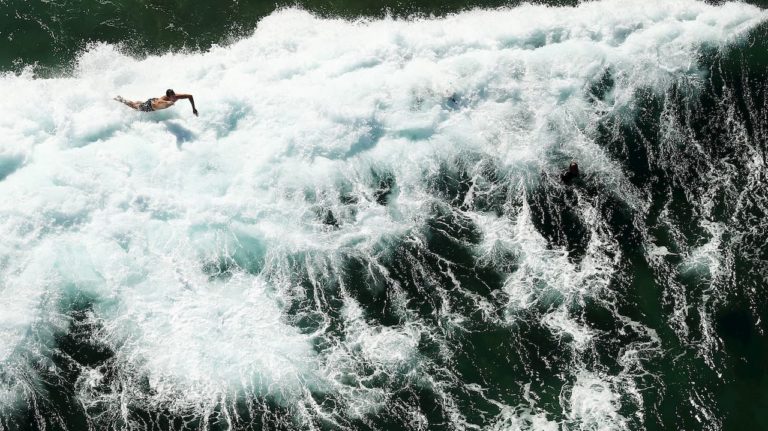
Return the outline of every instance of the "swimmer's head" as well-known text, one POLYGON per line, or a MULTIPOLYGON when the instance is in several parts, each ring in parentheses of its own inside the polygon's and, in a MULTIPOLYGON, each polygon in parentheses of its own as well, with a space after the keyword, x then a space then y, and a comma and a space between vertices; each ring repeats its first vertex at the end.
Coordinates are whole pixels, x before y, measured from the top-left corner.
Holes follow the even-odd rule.
POLYGON ((578 174, 579 172, 578 164, 574 161, 570 164, 569 168, 569 172, 573 174, 578 174))
POLYGON ((171 97, 175 96, 175 94, 174 90, 170 89, 167 89, 166 91, 166 95, 167 97, 171 97))

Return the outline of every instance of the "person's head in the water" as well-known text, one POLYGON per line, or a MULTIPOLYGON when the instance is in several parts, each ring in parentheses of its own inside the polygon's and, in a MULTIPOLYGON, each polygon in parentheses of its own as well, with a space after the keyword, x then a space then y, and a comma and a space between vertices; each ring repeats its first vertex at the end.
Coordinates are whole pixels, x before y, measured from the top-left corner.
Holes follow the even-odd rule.
POLYGON ((570 173, 574 176, 578 176, 579 172, 578 164, 574 161, 570 163, 569 169, 569 173, 570 173))
POLYGON ((561 175, 561 179, 564 183, 568 184, 574 179, 579 176, 579 171, 578 164, 574 161, 572 161, 569 166, 568 170, 561 175))
POLYGON ((174 90, 170 89, 167 89, 166 91, 166 95, 168 98, 172 98, 175 97, 176 94, 175 94, 174 90))

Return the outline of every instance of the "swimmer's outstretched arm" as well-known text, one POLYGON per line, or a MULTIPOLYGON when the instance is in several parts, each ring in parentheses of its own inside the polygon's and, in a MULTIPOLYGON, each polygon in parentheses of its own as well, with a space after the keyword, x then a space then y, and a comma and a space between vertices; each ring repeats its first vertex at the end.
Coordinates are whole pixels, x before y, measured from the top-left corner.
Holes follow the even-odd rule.
POLYGON ((176 94, 176 98, 181 99, 189 99, 193 109, 193 114, 197 116, 198 116, 198 112, 196 109, 194 100, 192 95, 190 94, 176 94))

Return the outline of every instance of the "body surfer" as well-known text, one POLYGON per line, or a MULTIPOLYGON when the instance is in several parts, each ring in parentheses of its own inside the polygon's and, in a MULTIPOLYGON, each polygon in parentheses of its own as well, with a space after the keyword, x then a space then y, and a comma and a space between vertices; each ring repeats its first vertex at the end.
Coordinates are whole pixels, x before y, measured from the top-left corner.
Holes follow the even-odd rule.
POLYGON ((566 184, 570 184, 573 180, 579 176, 579 170, 578 165, 574 160, 570 165, 568 170, 561 175, 561 180, 566 184))
POLYGON ((130 101, 125 99, 120 96, 115 97, 114 100, 122 103, 136 110, 143 112, 150 112, 169 108, 174 105, 177 100, 182 99, 189 99, 193 109, 193 114, 197 116, 198 114, 192 94, 176 94, 173 89, 168 89, 165 96, 157 98, 151 98, 144 102, 136 101, 130 101))

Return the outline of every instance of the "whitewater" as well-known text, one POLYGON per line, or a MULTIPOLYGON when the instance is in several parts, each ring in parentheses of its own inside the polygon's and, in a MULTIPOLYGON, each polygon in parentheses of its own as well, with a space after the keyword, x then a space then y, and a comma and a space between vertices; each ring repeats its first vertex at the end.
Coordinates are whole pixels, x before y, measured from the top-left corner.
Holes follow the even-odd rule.
MULTIPOLYGON (((115 45, 92 43, 68 70, 55 77, 37 77, 33 66, 0 77, 0 331, 0 429, 82 429, 62 405, 83 412, 82 424, 92 429, 345 429, 401 427, 407 429, 639 429, 647 418, 647 363, 665 354, 658 331, 622 311, 615 281, 624 266, 622 248, 603 215, 600 201, 560 184, 559 174, 575 159, 588 179, 631 211, 645 215, 653 203, 628 177, 620 160, 597 142, 603 120, 628 125, 641 109, 640 93, 662 98, 674 88, 695 98, 706 84, 707 74, 700 64, 702 50, 726 51, 768 18, 761 9, 737 2, 714 6, 695 1, 600 1, 564 8, 529 5, 497 10, 472 10, 441 18, 323 19, 299 9, 282 9, 261 20, 251 36, 204 52, 173 52, 137 57, 115 45), (551 217, 531 204, 549 199, 540 188, 573 194, 569 216, 580 221, 582 242, 573 246, 570 234, 542 234, 542 220, 551 217), (601 304, 632 336, 610 359, 593 352, 610 330, 585 323, 588 304, 601 304), (135 101, 162 95, 167 88, 194 95, 200 117, 183 100, 165 111, 140 114, 112 100, 116 94, 135 101), (465 354, 464 338, 505 332, 536 335, 554 347, 509 349, 516 340, 483 338, 495 360, 465 354), (482 371, 508 356, 528 371, 482 371)), ((720 253, 725 226, 710 223, 711 241, 680 251, 661 247, 651 234, 642 238, 643 254, 651 264, 675 253, 683 253, 675 272, 704 271, 714 280, 725 264, 720 253)), ((689 331, 684 316, 670 324, 681 338, 689 331)), ((705 399, 692 398, 702 417, 713 414, 705 399)), ((701 344, 703 358, 718 343, 701 344)), ((689 306, 679 302, 674 312, 685 314, 689 306)))

